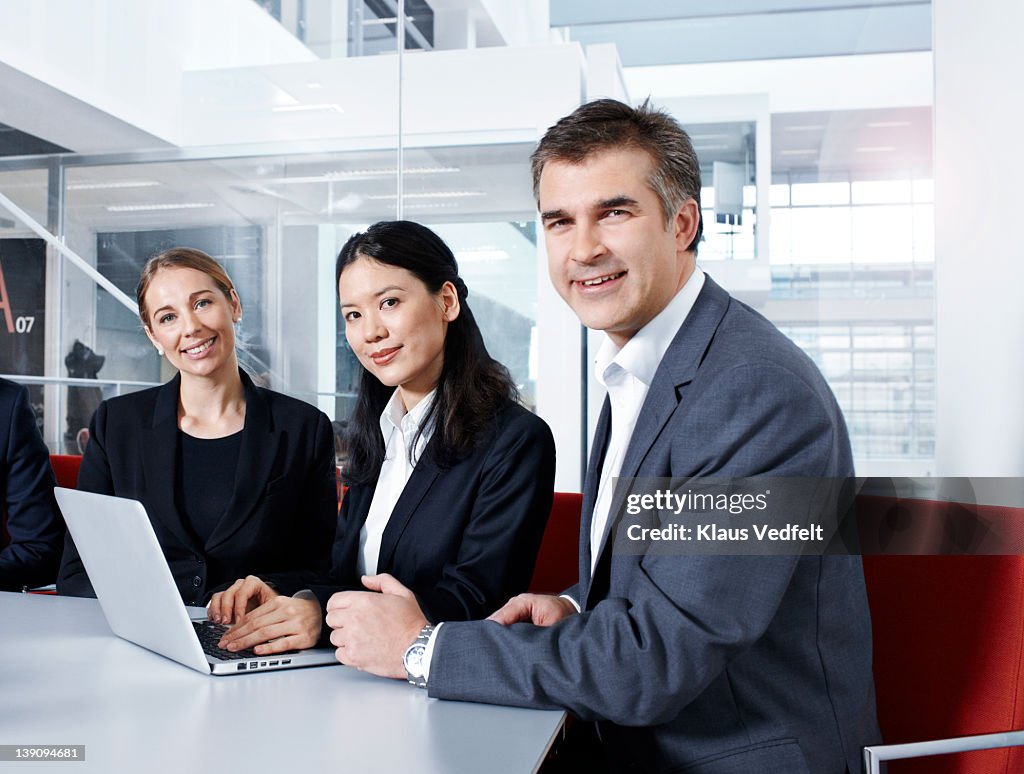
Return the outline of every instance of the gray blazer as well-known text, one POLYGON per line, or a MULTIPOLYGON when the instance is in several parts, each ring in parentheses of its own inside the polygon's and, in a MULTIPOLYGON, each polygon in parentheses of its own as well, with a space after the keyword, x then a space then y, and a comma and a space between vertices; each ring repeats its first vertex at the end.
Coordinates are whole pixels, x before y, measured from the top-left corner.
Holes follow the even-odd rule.
MULTIPOLYGON (((859 556, 630 556, 604 548, 592 577, 589 542, 590 523, 609 424, 609 407, 605 402, 585 483, 578 585, 571 590, 584 612, 546 629, 523 624, 506 627, 490 622, 447 623, 439 633, 429 676, 429 694, 436 697, 542 708, 564 707, 583 719, 596 720, 614 769, 624 771, 685 771, 689 774, 825 774, 860 771, 860 747, 879 741, 871 667, 871 629, 859 556)), ((770 323, 708 279, 657 370, 626 453, 621 476, 668 477, 847 476, 853 473, 848 434, 834 397, 812 361, 770 323)))

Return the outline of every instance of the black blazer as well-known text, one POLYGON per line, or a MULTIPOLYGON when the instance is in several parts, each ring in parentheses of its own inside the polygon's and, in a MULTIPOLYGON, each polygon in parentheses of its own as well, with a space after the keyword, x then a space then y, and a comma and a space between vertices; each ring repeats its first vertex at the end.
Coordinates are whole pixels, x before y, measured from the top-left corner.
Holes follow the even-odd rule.
MULTIPOLYGON (((431 460, 430 447, 439 437, 433 437, 402 492, 382 536, 377 572, 388 572, 413 591, 428 621, 467 620, 485 617, 528 586, 552 502, 555 467, 554 439, 545 421, 511 401, 495 418, 493 428, 473 454, 444 470, 431 460)), ((356 570, 360 531, 367 517, 375 488, 373 484, 351 486, 343 500, 329 583, 310 586, 324 607, 333 592, 362 587, 356 570)))
MULTIPOLYGON (((253 385, 247 375, 240 371, 246 398, 246 414, 233 495, 225 514, 204 545, 199 543, 175 503, 176 457, 180 374, 163 386, 103 401, 90 423, 90 438, 79 474, 78 489, 140 500, 144 504, 183 599, 189 604, 203 604, 212 593, 251 573, 275 581, 310 571, 326 571, 337 519, 337 496, 332 427, 324 414, 309 404, 253 385)), ((76 596, 95 595, 74 544, 68 534, 58 582, 58 593, 76 596)))
POLYGON ((0 508, 3 512, 5 524, 0 533, 0 590, 16 591, 26 587, 45 585, 54 581, 59 563, 64 526, 53 495, 54 479, 47 448, 39 434, 25 387, 0 378, 0 508))

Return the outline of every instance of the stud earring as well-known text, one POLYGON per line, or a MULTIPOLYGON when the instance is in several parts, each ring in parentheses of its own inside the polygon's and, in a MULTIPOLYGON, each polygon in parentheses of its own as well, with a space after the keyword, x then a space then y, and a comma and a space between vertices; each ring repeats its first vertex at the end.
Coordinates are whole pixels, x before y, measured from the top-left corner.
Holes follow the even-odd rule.
POLYGON ((158 347, 156 349, 158 356, 163 357, 165 353, 163 349, 158 347))

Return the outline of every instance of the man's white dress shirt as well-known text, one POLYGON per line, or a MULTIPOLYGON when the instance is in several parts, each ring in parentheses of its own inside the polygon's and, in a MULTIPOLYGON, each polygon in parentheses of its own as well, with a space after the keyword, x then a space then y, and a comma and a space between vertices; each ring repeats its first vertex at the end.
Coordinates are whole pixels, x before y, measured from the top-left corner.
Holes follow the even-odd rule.
MULTIPOLYGON (((608 337, 604 340, 595 359, 595 377, 607 389, 611 410, 610 435, 602 466, 591 526, 591 571, 595 567, 605 538, 614 487, 613 479, 619 476, 628 446, 641 409, 655 374, 671 342, 689 314, 704 283, 705 274, 697 267, 676 295, 662 311, 628 340, 620 350, 608 337)), ((601 439, 594 439, 595 446, 601 439)))
MULTIPOLYGON (((611 433, 602 468, 591 526, 591 570, 596 564, 605 536, 613 490, 613 479, 618 477, 633 430, 653 378, 670 344, 688 316, 705 281, 705 274, 696 266, 690 277, 665 308, 641 329, 620 349, 607 338, 602 344, 595 359, 596 378, 607 389, 611 405, 611 433)), ((429 639, 423 660, 424 672, 428 678, 434 648, 441 625, 437 625, 429 639)), ((581 601, 565 597, 579 610, 581 601)))

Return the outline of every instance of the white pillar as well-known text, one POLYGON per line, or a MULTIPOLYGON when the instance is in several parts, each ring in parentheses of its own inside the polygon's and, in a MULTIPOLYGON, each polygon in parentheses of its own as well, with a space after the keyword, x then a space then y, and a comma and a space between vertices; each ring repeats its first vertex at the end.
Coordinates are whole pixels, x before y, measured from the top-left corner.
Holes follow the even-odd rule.
POLYGON ((434 26, 433 30, 435 50, 453 50, 470 49, 476 47, 476 27, 471 9, 467 7, 434 7, 434 26))
POLYGON ((306 3, 305 45, 323 59, 348 57, 349 13, 349 0, 318 0, 306 3))
POLYGON ((1024 476, 1024 252, 1021 248, 1021 187, 1024 176, 1021 131, 1024 126, 1024 98, 1019 75, 1024 69, 1024 51, 1018 37, 1024 25, 1024 4, 991 0, 967 3, 956 0, 935 0, 932 5, 934 24, 935 98, 935 173, 937 369, 937 474, 941 476, 1024 476))

